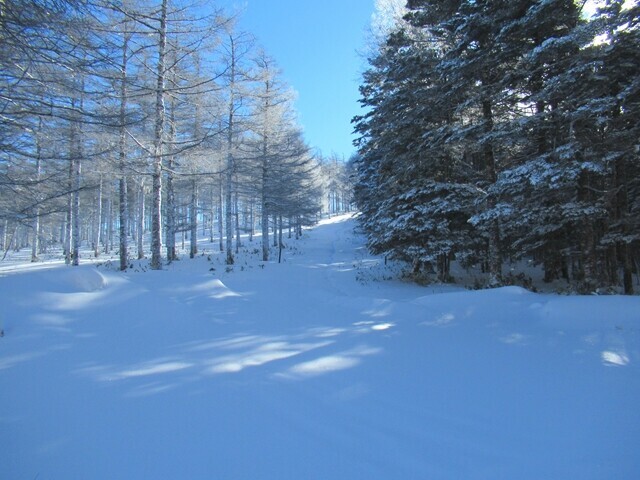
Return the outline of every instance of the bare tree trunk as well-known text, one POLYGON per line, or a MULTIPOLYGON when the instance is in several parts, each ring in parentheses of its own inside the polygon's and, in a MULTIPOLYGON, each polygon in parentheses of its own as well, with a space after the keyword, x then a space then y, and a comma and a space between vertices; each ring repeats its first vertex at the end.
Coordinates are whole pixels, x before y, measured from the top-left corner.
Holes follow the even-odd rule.
POLYGON ((253 242, 254 228, 254 200, 255 199, 251 198, 249 206, 249 242, 253 242))
POLYGON ((597 267, 593 226, 590 224, 586 224, 582 230, 581 241, 582 284, 581 289, 584 293, 590 293, 596 285, 597 267))
POLYGON ((223 222, 224 222, 223 218, 224 214, 223 209, 223 195, 222 176, 221 174, 219 183, 218 208, 218 221, 219 243, 219 248, 220 252, 224 252, 224 235, 223 222))
MULTIPOLYGON (((73 204, 73 213, 72 211, 73 225, 72 240, 73 244, 72 263, 75 267, 79 265, 80 228, 80 198, 81 176, 81 167, 82 163, 79 157, 75 162, 73 204)), ((81 152, 81 148, 78 148, 78 152, 81 152)))
MULTIPOLYGON (((232 206, 233 208, 231 186, 232 188, 232 175, 228 173, 227 176, 225 194, 225 210, 226 208, 225 217, 226 241, 226 264, 231 266, 234 262, 234 258, 232 249, 233 235, 233 215, 232 206)), ((233 156, 229 153, 227 163, 227 168, 229 169, 233 168, 233 156)))
MULTIPOLYGON (((166 186, 165 219, 166 253, 167 261, 170 263, 177 259, 176 244, 177 223, 176 219, 177 215, 177 211, 174 180, 175 156, 170 154, 167 159, 166 180, 166 186)), ((176 105, 175 96, 171 96, 169 120, 169 142, 176 142, 176 105)), ((170 88, 175 88, 176 82, 175 69, 170 76, 170 88)), ((172 53, 170 63, 174 62, 175 52, 172 53)))
POLYGON ((152 220, 151 261, 150 265, 152 269, 158 270, 162 268, 161 252, 162 244, 161 204, 162 196, 162 179, 163 137, 165 118, 164 90, 165 86, 165 60, 167 40, 167 0, 162 0, 160 16, 160 21, 158 49, 157 77, 155 111, 156 116, 155 131, 155 140, 153 156, 152 191, 152 220))
MULTIPOLYGON (((82 164, 82 158, 84 153, 83 144, 83 135, 80 123, 77 119, 72 126, 73 139, 71 143, 71 148, 76 158, 74 162, 74 170, 72 218, 73 219, 72 236, 72 262, 73 266, 79 266, 79 250, 81 241, 80 222, 80 197, 82 164)), ((82 76, 79 83, 80 91, 80 96, 78 104, 79 110, 82 111, 84 107, 84 98, 85 80, 82 76)), ((72 109, 75 110, 75 99, 72 103, 72 109)))
MULTIPOLYGON (((283 244, 283 225, 282 216, 280 213, 278 216, 278 224, 277 228, 278 232, 278 246, 279 248, 278 263, 281 263, 282 258, 283 244)), ((274 231, 274 235, 275 237, 275 233, 274 231)))
MULTIPOLYGON (((32 263, 38 261, 40 234, 40 207, 39 203, 40 199, 38 194, 36 201, 36 208, 32 226, 33 230, 33 238, 31 259, 32 263)), ((36 134, 36 189, 37 193, 40 187, 39 183, 41 179, 41 149, 40 132, 42 128, 42 120, 40 117, 38 131, 36 134)))
MULTIPOLYGON (((502 282, 502 254, 500 246, 500 226, 496 220, 490 228, 489 235, 489 255, 488 262, 490 278, 489 285, 500 285, 502 282)), ((486 166, 488 179, 491 183, 495 183, 497 179, 496 161, 493 146, 491 142, 487 141, 483 146, 484 150, 485 166, 486 166)), ((485 124, 485 130, 488 134, 493 131, 493 111, 491 102, 485 99, 482 103, 483 117, 485 124)), ((488 207, 491 209, 495 206, 494 201, 490 198, 488 207)))
POLYGON ((40 211, 39 207, 36 207, 36 212, 32 224, 33 236, 31 258, 31 262, 38 262, 38 253, 40 246, 40 211))
POLYGON ((175 196, 173 166, 173 159, 170 155, 168 159, 166 182, 165 223, 166 249, 166 256, 169 263, 177 259, 175 242, 176 230, 176 215, 175 196))
POLYGON ((139 186, 138 194, 137 217, 137 221, 138 225, 137 230, 137 248, 138 252, 137 259, 144 259, 144 242, 145 220, 145 200, 144 181, 142 180, 139 186))
POLYGON ((5 246, 7 244, 8 228, 9 228, 7 219, 5 219, 3 223, 2 230, 2 234, 0 238, 0 247, 4 252, 5 246))
POLYGON ((196 180, 192 178, 191 191, 190 216, 190 258, 194 258, 198 251, 197 246, 197 230, 198 224, 197 220, 198 202, 198 186, 196 180))
POLYGON ((276 247, 278 246, 277 225, 277 217, 274 213, 273 218, 273 246, 276 247))
MULTIPOLYGON (((190 216, 190 258, 194 258, 198 252, 198 248, 197 244, 198 240, 198 212, 199 190, 199 186, 195 177, 191 177, 191 196, 189 216, 190 216)), ((197 141, 203 137, 201 129, 201 110, 200 101, 196 101, 194 108, 195 112, 193 130, 193 138, 197 141)), ((196 77, 200 79, 201 73, 201 64, 200 57, 197 51, 193 53, 196 69, 196 77)), ((204 209, 203 216, 204 218, 204 209)))
POLYGON ((625 243, 623 249, 623 279, 624 293, 627 295, 634 295, 633 278, 633 263, 632 250, 629 244, 625 243))
MULTIPOLYGON (((594 224, 590 221, 585 221, 580 230, 580 259, 581 265, 580 276, 581 283, 579 286, 581 292, 586 293, 591 293, 598 282, 598 278, 596 245, 594 224)), ((592 198, 591 181, 590 174, 585 171, 580 176, 578 180, 578 200, 586 202, 591 202, 592 198)))
MULTIPOLYGON (((127 96, 127 81, 128 43, 130 34, 125 31, 123 38, 122 55, 120 95, 120 116, 119 168, 120 172, 119 187, 119 218, 120 222, 119 231, 119 252, 120 270, 125 271, 128 265, 128 237, 127 232, 128 216, 127 193, 126 170, 126 118, 127 96)), ((125 21, 125 30, 128 23, 129 22, 125 21)))
POLYGON ((151 252, 152 256, 150 265, 152 269, 159 270, 162 268, 161 257, 161 252, 162 242, 161 237, 162 233, 161 228, 161 190, 162 186, 161 175, 161 159, 158 158, 154 160, 154 169, 152 177, 152 202, 151 215, 152 219, 151 240, 151 252))
POLYGON ((110 253, 111 246, 112 224, 112 211, 113 205, 112 203, 113 187, 110 181, 106 185, 105 191, 106 197, 106 207, 104 213, 104 217, 101 236, 102 242, 104 246, 104 250, 106 254, 110 253))
POLYGON ((100 175, 97 198, 96 201, 96 207, 94 219, 93 232, 93 251, 94 257, 98 257, 100 252, 99 251, 101 231, 102 219, 102 207, 103 185, 103 178, 101 173, 100 175))
POLYGON ((268 177, 268 159, 267 155, 268 151, 268 136, 266 130, 263 133, 263 138, 262 153, 260 186, 261 216, 262 245, 263 261, 269 261, 269 216, 267 191, 268 177))
POLYGON ((266 199, 263 198, 261 209, 262 209, 261 216, 262 243, 263 262, 269 260, 269 215, 268 213, 266 199))
MULTIPOLYGON (((73 221, 72 223, 73 213, 73 177, 75 170, 74 160, 72 151, 70 151, 68 178, 68 192, 66 210, 66 219, 64 241, 65 264, 70 265, 72 261, 72 229, 73 221)), ((73 145, 74 139, 72 133, 71 138, 71 145, 73 145)))
MULTIPOLYGON (((622 237, 628 237, 630 230, 629 226, 631 214, 630 209, 629 188, 629 176, 627 173, 627 161, 625 155, 615 160, 613 173, 615 190, 617 193, 613 199, 615 216, 616 221, 620 223, 622 227, 622 237)), ((618 246, 617 250, 621 258, 623 273, 623 285, 625 294, 630 295, 634 294, 633 279, 633 250, 628 242, 618 242, 618 246)), ((619 116, 620 109, 618 107, 614 113, 615 118, 619 116)), ((618 265, 616 261, 615 268, 617 272, 618 265)))
POLYGON ((213 187, 211 187, 210 194, 210 200, 211 204, 210 213, 209 234, 210 242, 213 243, 214 241, 214 232, 215 216, 216 210, 215 193, 213 187))
POLYGON ((121 271, 127 270, 128 262, 128 216, 127 193, 127 182, 123 171, 121 171, 121 176, 119 180, 119 218, 120 222, 119 229, 119 267, 121 271))
POLYGON ((236 253, 238 253, 241 246, 241 234, 239 216, 240 216, 239 207, 239 203, 238 192, 236 191, 234 200, 235 218, 236 243, 236 253))
POLYGON ((227 156, 225 178, 225 205, 226 251, 226 264, 230 265, 234 263, 232 247, 233 235, 233 220, 232 216, 233 198, 232 192, 235 167, 233 149, 235 121, 236 81, 236 67, 237 57, 235 39, 230 34, 230 58, 229 81, 229 100, 228 107, 227 156))

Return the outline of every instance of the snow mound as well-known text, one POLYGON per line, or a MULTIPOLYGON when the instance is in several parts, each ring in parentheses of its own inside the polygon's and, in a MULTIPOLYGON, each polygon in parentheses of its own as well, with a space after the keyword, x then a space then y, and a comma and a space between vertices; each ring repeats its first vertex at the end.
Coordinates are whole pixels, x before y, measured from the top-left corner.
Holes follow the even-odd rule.
POLYGON ((60 285, 69 287, 71 291, 88 292, 93 292, 104 289, 107 285, 107 279, 98 271, 94 268, 75 268, 64 271, 60 271, 56 272, 57 277, 60 285))
POLYGON ((613 326, 618 329, 635 330, 640 320, 640 311, 638 307, 638 301, 637 297, 601 296, 575 297, 564 296, 549 296, 548 300, 539 305, 537 309, 542 323, 552 328, 561 328, 565 330, 578 330, 601 329, 613 326))
POLYGON ((202 296, 208 297, 212 299, 221 299, 229 297, 239 297, 243 295, 232 290, 228 287, 219 279, 214 279, 186 287, 173 287, 171 290, 176 293, 186 294, 190 294, 190 299, 202 296))
POLYGON ((91 293, 105 290, 109 283, 108 278, 104 275, 93 266, 86 265, 77 267, 57 267, 36 273, 29 283, 33 285, 37 285, 39 290, 51 292, 64 293, 91 293))

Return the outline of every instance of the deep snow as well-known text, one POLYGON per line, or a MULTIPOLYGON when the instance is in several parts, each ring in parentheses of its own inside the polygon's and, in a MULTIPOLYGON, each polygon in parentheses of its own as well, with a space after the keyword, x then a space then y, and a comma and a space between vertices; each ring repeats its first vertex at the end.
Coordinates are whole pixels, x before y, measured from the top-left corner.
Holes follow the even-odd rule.
POLYGON ((572 297, 534 294, 516 287, 471 292, 454 287, 424 287, 380 279, 381 262, 366 253, 361 238, 353 233, 353 220, 341 216, 306 232, 303 240, 291 241, 282 264, 259 262, 252 244, 229 273, 217 254, 182 260, 160 271, 120 273, 103 266, 0 269, 1 324, 5 331, 0 347, 0 478, 10 480, 190 479, 430 479, 640 479, 640 329, 640 298, 613 296, 572 297))

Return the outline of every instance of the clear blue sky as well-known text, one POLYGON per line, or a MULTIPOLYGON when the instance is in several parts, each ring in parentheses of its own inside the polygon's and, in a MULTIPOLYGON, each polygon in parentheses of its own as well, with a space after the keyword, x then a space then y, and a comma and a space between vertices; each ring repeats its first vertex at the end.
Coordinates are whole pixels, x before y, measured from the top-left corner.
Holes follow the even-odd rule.
POLYGON ((351 118, 361 113, 358 104, 360 74, 365 62, 359 53, 364 49, 367 31, 374 8, 374 0, 218 0, 217 4, 231 11, 242 9, 239 28, 255 35, 259 43, 281 68, 284 80, 298 92, 296 107, 306 139, 310 146, 321 150, 325 156, 335 153, 347 159, 354 151, 351 118))

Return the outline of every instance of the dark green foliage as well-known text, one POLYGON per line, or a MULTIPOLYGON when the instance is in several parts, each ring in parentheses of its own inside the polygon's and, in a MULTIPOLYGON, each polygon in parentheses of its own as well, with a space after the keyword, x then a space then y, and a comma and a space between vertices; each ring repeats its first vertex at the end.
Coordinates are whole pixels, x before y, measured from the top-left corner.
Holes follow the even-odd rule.
POLYGON ((354 120, 361 136, 356 195, 372 249, 416 264, 432 261, 441 254, 474 260, 489 272, 493 283, 501 283, 502 260, 529 257, 544 265, 546 281, 563 277, 585 292, 604 285, 623 284, 626 294, 633 291, 632 277, 640 245, 639 124, 640 49, 637 2, 609 1, 591 20, 581 16, 580 5, 568 0, 524 1, 408 1, 410 12, 371 61, 360 93, 369 113, 354 120))

